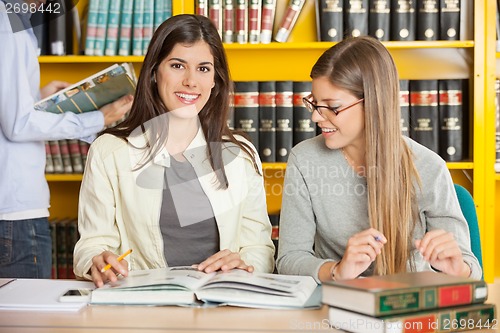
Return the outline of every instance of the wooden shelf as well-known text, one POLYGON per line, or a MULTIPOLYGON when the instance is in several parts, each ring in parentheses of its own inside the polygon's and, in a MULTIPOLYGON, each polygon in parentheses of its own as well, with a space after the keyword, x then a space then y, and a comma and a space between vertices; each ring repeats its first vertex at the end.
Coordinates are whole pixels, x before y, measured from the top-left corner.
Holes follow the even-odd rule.
POLYGON ((496 181, 500 181, 500 173, 496 173, 495 178, 496 181))
POLYGON ((45 176, 48 182, 70 182, 81 181, 83 176, 82 174, 46 174, 45 176))

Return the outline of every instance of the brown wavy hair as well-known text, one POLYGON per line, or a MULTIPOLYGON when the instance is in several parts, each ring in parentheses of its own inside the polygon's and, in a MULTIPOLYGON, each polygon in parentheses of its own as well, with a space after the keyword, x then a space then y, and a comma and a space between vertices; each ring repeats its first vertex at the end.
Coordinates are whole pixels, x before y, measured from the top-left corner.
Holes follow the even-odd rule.
MULTIPOLYGON (((171 52, 177 44, 183 44, 192 45, 199 41, 203 41, 207 43, 214 58, 215 85, 212 89, 209 99, 199 114, 200 123, 207 142, 207 152, 212 168, 216 172, 219 188, 227 188, 229 184, 224 169, 222 156, 223 142, 232 142, 250 156, 256 171, 260 174, 257 164, 254 150, 244 142, 237 140, 226 124, 230 109, 230 97, 235 87, 231 80, 226 55, 218 31, 209 19, 199 15, 184 14, 171 17, 161 24, 154 34, 148 48, 139 76, 134 100, 129 116, 121 123, 115 127, 104 130, 101 134, 108 133, 116 136, 125 139, 138 127, 145 133, 145 123, 154 118, 169 112, 160 97, 155 80, 155 74, 160 64, 171 52)), ((162 129, 157 127, 158 139, 142 148, 149 150, 144 164, 151 161, 165 143, 167 138, 167 129, 165 125, 162 129)))
POLYGON ((368 214, 370 225, 384 234, 388 241, 375 263, 375 274, 392 274, 407 271, 407 265, 410 264, 410 270, 415 270, 411 255, 413 232, 418 216, 416 197, 416 187, 420 185, 420 178, 414 164, 412 153, 401 133, 400 112, 399 79, 394 61, 387 49, 377 39, 367 36, 346 39, 327 50, 318 60, 311 70, 311 78, 327 77, 332 84, 348 91, 359 99, 364 98, 364 113, 366 156, 366 172, 368 195, 368 214))

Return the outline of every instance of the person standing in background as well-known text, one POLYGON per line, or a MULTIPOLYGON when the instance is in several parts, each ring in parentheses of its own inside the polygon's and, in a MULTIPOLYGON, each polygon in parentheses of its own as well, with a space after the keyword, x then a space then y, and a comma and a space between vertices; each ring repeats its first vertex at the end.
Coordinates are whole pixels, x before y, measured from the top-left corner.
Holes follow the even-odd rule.
POLYGON ((90 142, 106 126, 121 119, 131 108, 133 96, 125 96, 99 110, 78 115, 73 113, 56 114, 35 111, 33 107, 35 102, 68 86, 67 82, 55 81, 40 89, 40 72, 37 57, 37 41, 30 24, 31 9, 40 7, 45 1, 0 0, 0 198, 0 277, 21 278, 51 278, 51 240, 48 221, 49 189, 45 177, 45 141, 64 139, 83 139, 90 142))

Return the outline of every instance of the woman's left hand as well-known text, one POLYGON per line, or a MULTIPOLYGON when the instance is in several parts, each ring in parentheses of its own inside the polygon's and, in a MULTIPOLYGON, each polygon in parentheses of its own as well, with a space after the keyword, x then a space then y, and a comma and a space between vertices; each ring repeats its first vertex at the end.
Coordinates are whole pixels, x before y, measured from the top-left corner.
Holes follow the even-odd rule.
POLYGON ((242 269, 253 273, 254 269, 253 265, 248 265, 243 261, 238 253, 226 249, 220 251, 213 255, 208 258, 201 263, 197 265, 197 269, 204 272, 208 273, 220 270, 224 271, 228 271, 234 268, 242 269))
POLYGON ((463 260, 462 253, 460 248, 452 233, 442 230, 433 230, 426 233, 422 239, 414 241, 416 248, 422 255, 426 261, 428 261, 433 268, 449 275, 462 276, 470 276, 470 268, 463 260))
POLYGON ((61 90, 70 86, 70 83, 62 81, 52 81, 40 89, 40 94, 42 99, 51 95, 61 90))

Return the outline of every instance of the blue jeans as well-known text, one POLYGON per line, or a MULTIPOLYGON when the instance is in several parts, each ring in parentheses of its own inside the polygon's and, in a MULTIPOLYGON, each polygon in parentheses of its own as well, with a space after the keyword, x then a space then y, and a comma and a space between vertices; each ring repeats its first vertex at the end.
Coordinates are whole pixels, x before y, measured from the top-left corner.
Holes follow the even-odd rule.
POLYGON ((8 220, 0 220, 0 278, 51 278, 52 254, 52 243, 49 226, 48 218, 34 218, 36 219, 18 220, 14 221, 8 220))

